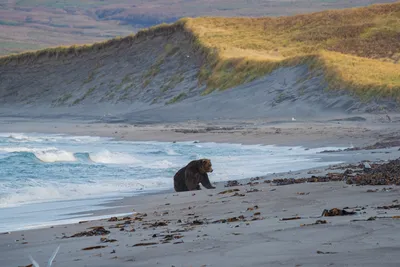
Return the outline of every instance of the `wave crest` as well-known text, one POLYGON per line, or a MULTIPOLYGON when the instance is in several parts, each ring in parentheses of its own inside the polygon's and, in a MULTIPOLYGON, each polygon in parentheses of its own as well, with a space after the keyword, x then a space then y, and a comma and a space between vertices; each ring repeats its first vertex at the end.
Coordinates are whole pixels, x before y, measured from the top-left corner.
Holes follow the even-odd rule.
POLYGON ((59 162, 72 162, 77 160, 72 152, 65 151, 61 150, 56 150, 52 151, 40 151, 34 152, 34 154, 40 161, 48 163, 59 162))
POLYGON ((131 155, 125 153, 117 152, 111 152, 107 150, 104 151, 96 153, 90 153, 89 155, 89 159, 93 162, 97 163, 112 164, 138 164, 143 163, 142 161, 131 155))
POLYGON ((24 204, 41 203, 62 200, 70 200, 85 199, 93 197, 109 197, 116 196, 120 193, 126 193, 130 195, 149 190, 161 190, 171 188, 173 182, 169 179, 166 179, 162 177, 157 177, 149 179, 125 180, 121 179, 115 180, 105 180, 95 181, 91 183, 63 183, 56 181, 36 181, 32 180, 28 181, 23 188, 12 188, 12 186, 3 184, 0 183, 0 189, 7 187, 8 189, 8 193, 0 194, 0 208, 18 206, 24 204))

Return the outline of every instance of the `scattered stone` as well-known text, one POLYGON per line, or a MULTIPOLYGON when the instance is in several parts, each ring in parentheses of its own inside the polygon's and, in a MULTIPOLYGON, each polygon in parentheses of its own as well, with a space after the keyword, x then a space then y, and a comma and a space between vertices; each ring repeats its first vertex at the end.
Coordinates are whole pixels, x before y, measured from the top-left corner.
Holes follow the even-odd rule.
POLYGON ((328 217, 334 216, 338 216, 353 215, 357 213, 353 211, 349 212, 344 209, 332 208, 334 209, 328 210, 326 209, 323 211, 321 216, 328 217))
POLYGON ((329 252, 317 251, 317 254, 337 254, 337 252, 329 252))
POLYGON ((171 234, 169 235, 165 235, 162 241, 160 242, 165 243, 169 243, 170 241, 183 238, 183 235, 175 235, 171 234))
POLYGON ((120 229, 123 229, 125 225, 124 223, 120 223, 118 224, 109 226, 110 229, 116 228, 120 229))
POLYGON ((325 220, 318 220, 314 223, 308 224, 301 224, 300 226, 304 227, 302 226, 308 226, 322 224, 327 224, 327 221, 325 220))
POLYGON ((204 224, 204 222, 199 220, 195 220, 189 224, 194 225, 200 225, 204 224))
POLYGON ((237 217, 233 217, 226 219, 221 219, 211 222, 214 223, 224 223, 231 222, 244 221, 245 219, 246 218, 242 215, 241 215, 237 217))
POLYGON ((226 190, 218 193, 219 194, 224 194, 236 192, 241 190, 237 189, 228 189, 230 190, 226 190))
POLYGON ((323 177, 319 177, 313 176, 310 178, 297 178, 299 179, 291 178, 286 178, 276 179, 272 180, 272 183, 279 186, 285 185, 296 184, 305 183, 322 182, 341 181, 344 179, 344 174, 336 174, 328 173, 327 175, 323 177))
POLYGON ((393 205, 383 206, 378 206, 377 209, 400 209, 400 204, 391 204, 393 205))
POLYGON ((303 192, 297 192, 297 195, 308 195, 311 193, 307 192, 308 193, 303 192))
POLYGON ((155 227, 166 226, 169 224, 165 221, 159 221, 161 222, 156 222, 150 225, 151 227, 155 227))
POLYGON ((282 218, 281 221, 295 220, 302 219, 301 217, 292 217, 288 218, 282 218))
POLYGON ((258 205, 253 206, 255 207, 251 207, 247 208, 246 212, 247 211, 252 211, 259 208, 258 205))
POLYGON ((258 192, 261 191, 261 190, 254 188, 251 189, 246 191, 246 193, 258 192))
MULTIPOLYGON (((69 237, 70 238, 79 237, 88 236, 92 236, 105 235, 110 233, 111 232, 107 230, 102 227, 95 227, 90 231, 82 231, 84 232, 77 233, 69 237)), ((65 236, 64 236, 63 238, 69 238, 65 236)))
POLYGON ((83 250, 87 250, 100 249, 108 247, 106 246, 91 246, 93 247, 88 247, 81 249, 83 250))
POLYGON ((147 246, 156 245, 159 243, 151 242, 149 243, 138 243, 134 245, 133 246, 133 247, 140 246, 147 246))
POLYGON ((223 186, 227 187, 239 186, 243 185, 241 184, 236 180, 229 180, 231 181, 227 181, 227 183, 223 186))
POLYGON ((370 193, 374 192, 378 192, 380 190, 376 189, 373 190, 371 189, 367 190, 366 192, 370 193))

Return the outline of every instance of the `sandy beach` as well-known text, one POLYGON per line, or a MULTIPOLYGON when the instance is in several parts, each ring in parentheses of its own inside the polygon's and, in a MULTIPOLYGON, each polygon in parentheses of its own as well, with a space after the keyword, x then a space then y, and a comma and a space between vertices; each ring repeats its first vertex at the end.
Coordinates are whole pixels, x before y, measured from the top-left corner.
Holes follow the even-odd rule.
POLYGON ((386 116, 381 114, 366 114, 358 115, 340 114, 335 116, 325 116, 320 118, 298 119, 293 121, 290 117, 278 118, 268 118, 252 120, 209 120, 199 121, 193 120, 185 122, 167 123, 131 123, 127 122, 115 123, 101 122, 100 118, 95 120, 87 119, 59 119, 2 117, 0 124, 2 132, 32 132, 111 137, 118 140, 139 141, 164 141, 168 142, 179 141, 190 141, 273 145, 285 145, 310 147, 333 146, 365 146, 386 138, 396 136, 399 129, 400 116, 396 114, 391 114, 391 121, 387 120, 386 116))
MULTIPOLYGON (((0 266, 30 266, 29 254, 43 267, 59 244, 61 246, 52 266, 270 266, 396 266, 400 263, 394 234, 399 224, 397 207, 399 187, 393 185, 371 186, 359 186, 342 181, 293 184, 280 186, 268 181, 279 178, 303 178, 343 172, 347 169, 330 167, 286 173, 278 173, 256 178, 237 181, 243 185, 226 187, 227 182, 215 184, 217 189, 178 193, 169 190, 153 194, 130 197, 108 203, 109 209, 93 212, 93 216, 106 216, 104 219, 30 230, 4 233, 0 235, 0 266), (355 214, 345 216, 321 217, 322 211, 334 208, 345 209, 355 214), (117 218, 111 218, 110 214, 122 214, 117 218), (395 205, 385 209, 378 207, 395 205)), ((8 132, 29 132, 62 133, 81 135, 112 136, 120 139, 173 141, 191 140, 256 144, 297 145, 308 147, 320 147, 330 145, 347 147, 372 145, 377 141, 388 140, 386 146, 371 149, 321 154, 321 161, 325 156, 336 157, 345 164, 359 164, 363 161, 377 162, 397 159, 400 155, 397 145, 390 144, 390 137, 396 137, 396 124, 368 120, 364 121, 282 122, 201 123, 197 122, 165 125, 134 125, 94 123, 79 121, 62 122, 28 121, 8 118, 2 121, 8 132)))
POLYGON ((400 2, 371 5, 382 1, 245 1, 209 1, 199 4, 189 1, 135 1, 50 1, 8 1, 0 5, 7 17, 0 20, 0 26, 8 32, 2 50, 27 52, 0 58, 0 267, 129 267, 143 267, 354 266, 400 266, 397 230, 400 226, 400 79, 400 30, 400 2), (209 189, 178 193, 174 191, 174 174, 191 161, 205 159, 195 164, 196 179, 203 179, 207 169, 212 183, 204 182, 209 189), (108 22, 117 27, 151 27, 125 37, 108 27, 108 22), (86 35, 102 42, 79 45, 86 35), (79 36, 77 40, 65 43, 67 33, 79 36), (42 40, 34 48, 29 45, 34 38, 42 40), (218 17, 198 17, 205 14, 218 17), (40 28, 47 30, 37 35, 40 28))
POLYGON ((376 186, 368 187, 349 186, 341 182, 272 186, 260 180, 260 185, 229 187, 233 192, 222 194, 227 189, 220 185, 215 189, 181 193, 166 193, 123 200, 128 207, 123 210, 139 212, 134 215, 128 215, 115 221, 111 219, 30 231, 17 232, 1 235, 1 266, 29 266, 29 253, 42 265, 46 262, 56 247, 60 244, 60 249, 53 266, 147 266, 363 266, 395 266, 399 264, 397 242, 394 234, 399 226, 399 220, 389 216, 399 215, 398 211, 377 209, 377 207, 397 203, 399 187, 376 186), (333 217, 320 217, 323 210, 337 207, 346 208, 356 211, 356 215, 333 217), (93 226, 108 231, 103 235, 85 237, 65 238, 83 231, 91 231, 93 226), (371 221, 367 219, 373 216, 383 217, 371 221), (283 221, 294 217, 301 217, 298 219, 283 221), (320 224, 315 224, 319 220, 324 222, 320 224))

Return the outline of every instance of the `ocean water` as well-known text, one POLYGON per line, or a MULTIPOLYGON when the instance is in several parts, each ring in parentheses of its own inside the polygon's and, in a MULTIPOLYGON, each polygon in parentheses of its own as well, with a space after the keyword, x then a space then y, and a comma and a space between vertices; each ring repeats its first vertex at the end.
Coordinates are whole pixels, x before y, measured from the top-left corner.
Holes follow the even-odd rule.
POLYGON ((0 232, 31 228, 90 219, 93 209, 104 209, 107 202, 129 196, 173 188, 173 176, 177 170, 192 160, 205 157, 211 159, 215 171, 209 175, 211 182, 247 178, 277 172, 293 171, 332 164, 340 162, 321 162, 318 152, 327 149, 338 149, 328 147, 308 150, 302 147, 282 147, 272 146, 186 142, 141 142, 119 141, 109 138, 86 136, 72 136, 57 134, 0 133, 0 232), (78 216, 72 214, 78 212, 83 213, 78 216))

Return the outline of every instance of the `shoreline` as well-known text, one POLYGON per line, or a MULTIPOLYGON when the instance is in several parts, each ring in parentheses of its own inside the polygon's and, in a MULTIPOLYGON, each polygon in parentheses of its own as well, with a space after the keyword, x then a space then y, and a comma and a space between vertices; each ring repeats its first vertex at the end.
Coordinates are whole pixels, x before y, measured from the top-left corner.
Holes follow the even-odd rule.
MULTIPOLYGON (((178 134, 180 138, 183 130, 189 132, 184 134, 188 140, 178 140, 183 142, 187 141, 196 142, 192 137, 198 133, 192 131, 199 131, 202 136, 206 137, 206 142, 210 142, 226 144, 238 144, 232 129, 239 129, 241 136, 240 141, 246 141, 239 144, 262 145, 272 145, 267 143, 256 143, 255 137, 256 133, 251 132, 243 135, 243 131, 248 130, 246 124, 254 124, 254 122, 241 122, 234 124, 225 122, 219 123, 214 122, 209 124, 195 122, 191 122, 176 124, 154 125, 143 125, 139 127, 134 125, 93 123, 82 121, 59 121, 52 127, 48 127, 55 122, 42 121, 38 122, 32 122, 21 119, 14 120, 9 118, 6 122, 13 126, 7 129, 7 133, 17 132, 23 134, 35 133, 52 134, 65 134, 75 136, 85 136, 111 138, 116 141, 144 141, 150 140, 148 133, 150 132, 158 138, 162 137, 163 141, 158 140, 153 142, 169 142, 167 140, 175 140, 177 136, 171 129, 179 130, 178 134), (129 134, 124 138, 116 136, 103 136, 113 132, 112 126, 124 129, 128 128, 129 134), (218 135, 228 136, 229 142, 225 143, 218 141, 218 135), (213 134, 213 129, 220 129, 213 134), (18 131, 22 129, 30 129, 27 131, 18 131), (211 132, 206 130, 207 128, 211 128, 211 132), (69 130, 63 133, 59 131, 69 130)), ((278 178, 283 175, 294 177, 298 173, 304 173, 304 171, 312 171, 325 169, 336 162, 340 164, 353 163, 365 160, 370 160, 375 161, 382 158, 386 160, 393 159, 378 150, 366 156, 357 155, 357 151, 344 152, 338 153, 322 153, 318 152, 311 157, 320 157, 315 162, 316 165, 322 162, 327 163, 320 167, 306 168, 295 171, 268 174, 260 177, 278 178)), ((169 189, 149 190, 151 192, 142 194, 137 192, 116 193, 108 197, 110 199, 100 203, 91 205, 91 208, 81 212, 70 212, 63 214, 63 217, 67 216, 67 219, 84 214, 92 214, 85 217, 107 216, 104 212, 107 208, 96 209, 99 207, 115 207, 120 199, 134 199, 138 196, 160 194, 173 191, 173 187, 169 189), (114 201, 112 198, 118 198, 114 201)), ((276 125, 281 125, 281 129, 292 130, 307 129, 313 128, 313 125, 320 124, 315 122, 295 122, 298 127, 293 127, 293 122, 284 123, 280 122, 274 122, 271 126, 267 126, 269 130, 277 130, 276 125)), ((316 140, 313 144, 305 140, 308 134, 303 134, 297 137, 297 142, 291 145, 307 149, 326 147, 316 140), (307 144, 302 146, 300 142, 307 144)), ((273 134, 269 133, 269 141, 280 143, 272 146, 288 146, 282 139, 280 134, 273 134)), ((265 122, 256 127, 250 126, 254 130, 266 130, 265 125, 272 122, 265 122)), ((346 138, 342 138, 341 144, 348 142, 352 142, 352 137, 346 138)), ((76 201, 73 199, 60 199, 61 202, 76 201)), ((339 132, 347 129, 348 125, 338 125, 344 127, 344 129, 339 128, 339 132)), ((227 181, 217 181, 213 184, 222 184, 227 181)), ((239 180, 248 180, 253 177, 244 177, 239 180)), ((81 198, 75 200, 83 201, 89 200, 86 198, 81 198)), ((92 197, 96 200, 102 197, 98 195, 92 197)), ((53 203, 53 200, 49 202, 45 201, 38 204, 53 203)), ((90 218, 82 218, 82 220, 90 220, 90 218)), ((327 127, 325 123, 320 123, 325 127, 327 127)), ((397 154, 395 150, 390 153, 397 154)), ((113 214, 111 210, 107 214, 113 214)), ((29 203, 28 205, 39 203, 29 203)), ((363 128, 361 132, 366 131, 363 128)), ((34 229, 41 228, 40 226, 34 229)))
POLYGON ((248 145, 303 146, 307 148, 312 148, 324 146, 365 146, 385 137, 394 135, 400 130, 400 126, 395 123, 388 123, 381 120, 379 116, 367 115, 356 117, 347 115, 329 118, 322 120, 299 121, 262 119, 254 120, 240 120, 190 121, 178 123, 152 124, 140 123, 114 123, 100 122, 93 120, 72 119, 68 120, 35 119, 34 121, 22 118, 0 117, 0 124, 4 125, 5 132, 19 132, 53 134, 68 134, 77 136, 88 135, 127 141, 152 141, 157 142, 192 141, 241 144, 248 145))
MULTIPOLYGON (((137 211, 131 212, 131 203, 143 197, 159 196, 163 195, 180 194, 171 189, 147 190, 150 192, 140 193, 135 192, 120 194, 116 194, 103 202, 97 204, 93 204, 91 209, 83 211, 66 213, 62 215, 67 218, 58 220, 53 224, 49 223, 39 226, 28 227, 24 229, 13 230, 0 232, 0 236, 9 233, 15 233, 48 229, 58 226, 62 227, 76 225, 83 221, 93 223, 115 216, 119 217, 130 214, 133 214, 137 211), (60 223, 60 221, 71 221, 67 223, 60 223), (94 207, 103 207, 98 209, 94 207)), ((256 177, 250 177, 234 180, 245 186, 256 178, 262 180, 272 180, 284 177, 288 177, 296 179, 312 177, 316 175, 326 175, 334 169, 331 168, 341 168, 341 166, 345 166, 353 164, 360 164, 360 162, 367 161, 371 163, 380 163, 395 159, 400 157, 400 149, 394 148, 389 149, 375 150, 368 153, 355 155, 353 152, 349 152, 347 157, 341 155, 342 163, 332 163, 325 162, 328 164, 321 166, 308 168, 292 171, 285 171, 276 173, 272 173, 256 177)), ((224 190, 224 186, 231 180, 226 181, 210 181, 218 190, 224 190)), ((64 200, 58 200, 62 202, 75 201, 85 201, 89 199, 68 199, 64 200)), ((40 204, 53 203, 54 201, 35 203, 33 204, 40 204)), ((202 194, 208 190, 202 187, 202 194)), ((94 196, 95 200, 101 196, 94 196)), ((334 156, 335 152, 330 155, 334 156)), ((193 193, 191 192, 182 192, 185 193, 193 193)), ((324 153, 319 155, 327 155, 324 153)), ((320 160, 324 162, 325 159, 320 160)), ((193 191, 195 194, 197 191, 193 191)))
MULTIPOLYGON (((185 266, 189 263, 193 266, 263 266, 267 263, 271 266, 319 266, 328 262, 334 262, 340 265, 347 264, 369 266, 375 266, 377 256, 385 262, 381 266, 399 263, 396 259, 397 251, 389 248, 394 245, 390 238, 390 233, 400 228, 400 222, 388 219, 384 225, 378 220, 371 222, 351 222, 355 220, 366 220, 372 216, 399 216, 395 210, 387 210, 385 215, 376 209, 376 205, 389 205, 397 197, 400 186, 355 186, 340 182, 307 183, 278 186, 262 181, 285 177, 301 178, 324 175, 330 172, 343 172, 328 166, 265 175, 258 178, 257 183, 251 182, 253 177, 237 180, 244 185, 225 188, 226 181, 215 183, 217 189, 178 193, 168 190, 133 196, 128 196, 102 204, 106 209, 83 212, 107 218, 76 223, 57 225, 0 234, 0 266, 27 266, 29 262, 28 253, 40 264, 45 263, 57 246, 62 245, 55 259, 55 266, 67 267, 73 263, 77 266, 131 266, 132 262, 137 266, 185 266), (357 215, 321 218, 321 209, 350 207, 357 211, 357 215), (89 230, 103 226, 104 234, 85 237, 65 238, 89 230), (110 214, 130 214, 112 220, 110 214), (354 254, 364 258, 362 262, 352 260, 354 254), (318 219, 326 220, 327 224, 320 225, 314 224, 318 219), (292 221, 282 221, 282 218, 300 217, 292 221), (352 240, 345 237, 355 232, 355 236, 352 240), (375 254, 368 253, 370 249, 378 249, 375 254), (377 242, 365 241, 360 244, 366 237, 377 242), (230 189, 235 190, 230 193, 221 194, 230 189), (368 234, 360 230, 365 228, 368 234), (369 228, 382 230, 373 231, 369 228), (237 218, 226 222, 230 218, 237 218)), ((161 136, 170 140, 183 136, 188 138, 199 137, 217 142, 231 136, 228 140, 246 140, 250 142, 265 140, 281 142, 285 145, 296 140, 297 145, 304 141, 304 147, 324 147, 324 142, 308 140, 318 135, 323 139, 325 131, 331 130, 326 122, 309 135, 307 131, 299 133, 310 127, 315 127, 315 123, 303 122, 300 128, 291 123, 279 126, 283 131, 295 129, 292 135, 281 136, 270 131, 277 126, 262 126, 244 135, 241 128, 238 133, 222 129, 219 133, 205 132, 188 134, 164 131, 172 125, 133 127, 134 131, 130 132, 122 140, 146 138, 161 136), (271 132, 265 137, 256 138, 258 131, 271 132)), ((381 127, 373 124, 360 127, 352 126, 353 132, 348 133, 348 124, 342 124, 334 134, 327 138, 329 143, 338 143, 354 142, 354 146, 369 145, 395 133, 392 128, 379 132, 381 127), (362 139, 369 134, 369 139, 362 139)), ((354 164, 367 160, 372 162, 400 158, 398 147, 369 150, 319 153, 321 162, 328 157, 341 159, 341 165, 354 164)), ((75 130, 75 135, 91 135, 99 129, 101 136, 116 130, 108 124, 88 124, 84 122, 59 122, 53 128, 47 128, 48 132, 70 128, 70 133, 75 130), (80 126, 71 129, 71 123, 80 126)), ((46 130, 48 123, 13 123, 7 132, 34 132, 39 129, 46 130), (15 131, 24 128, 31 131, 15 131)), ((172 129, 204 129, 207 125, 186 123, 172 126, 172 129)), ((118 124, 117 129, 126 129, 125 125, 118 124)), ((78 216, 83 213, 78 212, 67 215, 78 216)), ((114 136, 118 141, 121 136, 114 136)))

